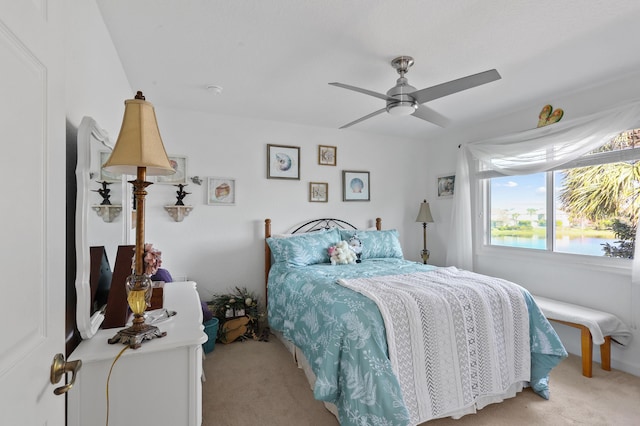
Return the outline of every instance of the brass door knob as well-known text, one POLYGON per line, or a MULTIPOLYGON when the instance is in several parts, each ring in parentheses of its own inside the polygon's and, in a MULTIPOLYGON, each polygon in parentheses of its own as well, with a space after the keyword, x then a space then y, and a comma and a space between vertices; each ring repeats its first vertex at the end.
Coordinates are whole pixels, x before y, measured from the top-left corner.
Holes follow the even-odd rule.
POLYGON ((65 361, 63 354, 59 353, 54 356, 51 368, 50 380, 52 385, 59 382, 63 375, 69 372, 73 372, 71 380, 68 384, 54 389, 54 394, 61 395, 65 393, 71 389, 75 383, 77 373, 80 369, 82 365, 82 360, 69 361, 65 361))

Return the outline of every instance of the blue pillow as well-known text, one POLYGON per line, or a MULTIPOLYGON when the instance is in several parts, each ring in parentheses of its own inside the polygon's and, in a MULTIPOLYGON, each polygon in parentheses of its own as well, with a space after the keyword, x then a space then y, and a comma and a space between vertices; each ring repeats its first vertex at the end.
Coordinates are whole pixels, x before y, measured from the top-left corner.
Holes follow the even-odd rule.
POLYGON ((340 229, 340 239, 348 241, 356 232, 362 243, 362 259, 383 258, 403 258, 403 254, 399 239, 399 235, 397 230, 388 230, 376 231, 378 230, 364 231, 348 230, 340 229))
POLYGON ((272 252, 274 262, 279 263, 285 263, 291 266, 303 266, 322 263, 329 263, 330 259, 328 253, 328 248, 336 244, 340 241, 340 235, 337 229, 332 229, 327 231, 323 230, 297 235, 293 235, 287 238, 275 238, 271 237, 266 240, 272 252))

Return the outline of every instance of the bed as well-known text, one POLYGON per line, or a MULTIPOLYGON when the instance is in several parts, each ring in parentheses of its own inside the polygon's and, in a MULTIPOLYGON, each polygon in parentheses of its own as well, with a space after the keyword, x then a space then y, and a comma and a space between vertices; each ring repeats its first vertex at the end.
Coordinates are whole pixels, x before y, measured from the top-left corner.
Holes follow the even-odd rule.
POLYGON ((545 400, 549 398, 548 374, 567 354, 557 335, 527 290, 511 282, 450 267, 437 267, 404 260, 397 230, 381 230, 381 219, 376 219, 375 229, 359 230, 345 221, 334 219, 312 220, 285 235, 271 234, 271 220, 265 221, 265 263, 268 320, 272 331, 278 334, 307 369, 315 398, 326 402, 343 425, 416 425, 435 418, 448 417, 457 418, 511 397, 528 385, 545 400), (362 244, 361 263, 331 265, 327 249, 341 241, 349 241, 355 234, 362 244))

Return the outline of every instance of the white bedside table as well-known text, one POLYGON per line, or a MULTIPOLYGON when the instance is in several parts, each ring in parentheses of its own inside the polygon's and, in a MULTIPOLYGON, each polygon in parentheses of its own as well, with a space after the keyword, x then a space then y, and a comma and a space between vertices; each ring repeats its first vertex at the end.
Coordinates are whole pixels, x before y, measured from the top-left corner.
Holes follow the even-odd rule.
MULTIPOLYGON (((171 425, 200 426, 202 421, 202 344, 208 339, 203 330, 201 305, 194 281, 166 283, 164 287, 164 308, 178 312, 175 316, 156 324, 160 330, 168 332, 165 337, 144 342, 138 350, 127 349, 114 365, 109 385, 109 424, 113 426, 123 425, 150 426, 171 425)), ((77 376, 75 385, 68 393, 68 426, 105 426, 107 410, 106 389, 107 378, 113 361, 124 346, 120 343, 108 344, 107 340, 115 335, 120 328, 98 330, 94 337, 81 343, 68 358, 82 360, 83 365, 77 376)))

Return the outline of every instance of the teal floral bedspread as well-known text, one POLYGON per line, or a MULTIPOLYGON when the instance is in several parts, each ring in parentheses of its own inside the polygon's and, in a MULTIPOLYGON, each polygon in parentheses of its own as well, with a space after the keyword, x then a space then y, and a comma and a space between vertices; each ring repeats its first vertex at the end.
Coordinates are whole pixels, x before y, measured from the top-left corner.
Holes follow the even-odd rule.
MULTIPOLYGON (((297 267, 279 263, 274 264, 269 273, 268 300, 268 315, 270 326, 301 349, 311 366, 317 378, 314 389, 315 399, 333 403, 337 406, 341 425, 410 425, 410 417, 403 401, 398 381, 394 374, 388 357, 384 323, 376 304, 365 296, 336 284, 337 279, 393 275, 431 270, 436 267, 399 259, 366 259, 362 263, 343 265, 319 264, 297 267)), ((531 388, 543 398, 549 399, 548 374, 567 354, 558 337, 527 291, 522 289, 530 312, 531 388)))

